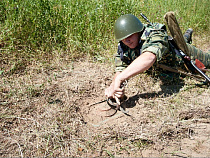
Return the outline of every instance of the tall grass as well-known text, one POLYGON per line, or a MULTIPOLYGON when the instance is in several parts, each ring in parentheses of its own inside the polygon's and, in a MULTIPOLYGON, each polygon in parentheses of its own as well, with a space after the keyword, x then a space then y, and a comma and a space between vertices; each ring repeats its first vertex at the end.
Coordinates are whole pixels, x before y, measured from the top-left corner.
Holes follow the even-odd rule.
POLYGON ((163 15, 168 11, 175 11, 183 31, 190 27, 204 35, 210 33, 209 26, 210 28, 209 20, 210 14, 208 11, 210 8, 210 4, 208 0, 178 0, 174 1, 170 0, 88 0, 26 0, 22 1, 18 0, 2 0, 0 3, 0 30, 1 28, 0 40, 1 54, 8 54, 2 47, 6 48, 7 50, 24 51, 24 56, 30 56, 39 50, 43 50, 47 53, 50 53, 52 49, 63 49, 70 54, 86 54, 95 55, 106 49, 110 49, 110 45, 115 43, 113 32, 113 25, 115 21, 120 15, 128 13, 134 14, 142 20, 142 22, 146 22, 139 16, 142 11, 151 21, 164 23, 163 15))

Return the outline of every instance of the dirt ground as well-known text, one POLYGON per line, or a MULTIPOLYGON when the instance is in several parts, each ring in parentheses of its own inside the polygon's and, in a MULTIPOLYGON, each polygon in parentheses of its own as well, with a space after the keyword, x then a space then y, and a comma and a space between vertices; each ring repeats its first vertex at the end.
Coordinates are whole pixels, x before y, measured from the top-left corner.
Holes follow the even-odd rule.
POLYGON ((210 89, 206 86, 197 86, 198 82, 187 77, 183 78, 181 82, 165 85, 159 80, 156 81, 146 74, 139 75, 129 80, 126 89, 126 94, 128 98, 122 105, 126 111, 127 115, 120 111, 110 118, 105 116, 113 114, 116 110, 102 111, 109 108, 106 102, 94 105, 91 104, 105 100, 104 90, 111 82, 114 68, 109 64, 97 62, 80 61, 76 62, 70 62, 64 67, 59 66, 59 62, 55 61, 55 65, 41 65, 37 64, 24 67, 19 66, 12 74, 1 74, 0 87, 0 92, 1 96, 0 101, 0 157, 54 156, 99 157, 210 157, 210 89))

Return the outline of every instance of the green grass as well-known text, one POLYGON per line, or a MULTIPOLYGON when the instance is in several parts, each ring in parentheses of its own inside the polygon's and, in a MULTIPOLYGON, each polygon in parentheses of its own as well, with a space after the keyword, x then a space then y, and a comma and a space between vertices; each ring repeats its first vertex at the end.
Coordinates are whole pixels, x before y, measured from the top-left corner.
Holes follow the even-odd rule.
MULTIPOLYGON (((0 36, 0 49, 2 58, 5 62, 13 59, 15 63, 16 60, 25 58, 28 61, 35 59, 49 59, 52 55, 53 50, 58 50, 74 57, 80 57, 88 54, 94 56, 107 55, 103 54, 104 50, 110 50, 111 46, 116 45, 113 32, 113 25, 116 19, 122 14, 131 13, 136 15, 142 22, 146 22, 139 16, 142 11, 152 22, 158 22, 165 23, 163 16, 168 11, 174 11, 180 24, 182 31, 186 30, 188 27, 192 27, 195 31, 204 36, 210 33, 209 19, 210 15, 208 11, 210 7, 210 4, 208 0, 179 0, 175 1, 169 0, 128 0, 124 1, 118 0, 78 0, 26 0, 22 1, 16 0, 2 0, 0 3, 0 27, 1 31, 0 36)), ((111 55, 114 52, 109 51, 111 55)))

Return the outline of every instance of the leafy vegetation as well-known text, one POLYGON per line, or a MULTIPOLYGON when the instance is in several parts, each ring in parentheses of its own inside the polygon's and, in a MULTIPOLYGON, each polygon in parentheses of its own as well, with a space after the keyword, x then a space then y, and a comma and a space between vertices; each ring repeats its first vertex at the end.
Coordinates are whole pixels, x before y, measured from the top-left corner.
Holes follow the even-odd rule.
POLYGON ((26 0, 22 1, 18 0, 2 0, 0 3, 0 23, 1 32, 0 36, 1 48, 7 48, 5 53, 5 49, 1 49, 2 54, 13 53, 18 50, 20 52, 15 56, 26 57, 32 57, 42 55, 51 54, 53 49, 60 50, 64 50, 71 55, 84 54, 96 55, 105 50, 110 49, 110 45, 115 44, 113 32, 113 24, 118 17, 123 14, 130 13, 134 14, 140 18, 144 23, 144 20, 139 16, 142 11, 151 21, 164 23, 163 15, 168 11, 175 11, 183 31, 190 27, 203 34, 207 34, 210 32, 209 27, 209 20, 210 14, 208 11, 210 5, 207 0, 180 0, 176 1, 156 0, 129 0, 125 1, 117 0, 89 0, 91 1, 82 0, 78 1, 74 0, 69 1, 65 0, 26 0), (40 54, 39 55, 38 51, 45 51, 40 54))

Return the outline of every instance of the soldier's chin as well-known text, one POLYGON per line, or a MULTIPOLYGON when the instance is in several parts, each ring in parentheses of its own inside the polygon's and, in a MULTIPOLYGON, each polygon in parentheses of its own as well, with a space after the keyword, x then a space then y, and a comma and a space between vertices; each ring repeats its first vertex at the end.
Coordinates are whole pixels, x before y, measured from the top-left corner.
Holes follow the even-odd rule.
POLYGON ((133 44, 128 45, 129 48, 133 49, 134 48, 133 44))
POLYGON ((132 49, 136 48, 132 45, 130 46, 128 47, 132 49))

